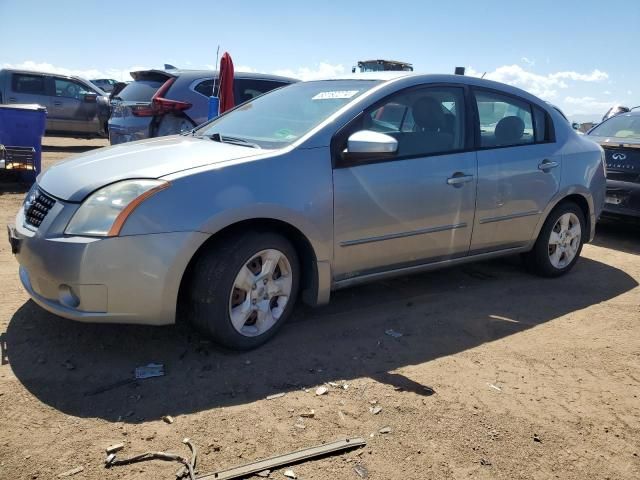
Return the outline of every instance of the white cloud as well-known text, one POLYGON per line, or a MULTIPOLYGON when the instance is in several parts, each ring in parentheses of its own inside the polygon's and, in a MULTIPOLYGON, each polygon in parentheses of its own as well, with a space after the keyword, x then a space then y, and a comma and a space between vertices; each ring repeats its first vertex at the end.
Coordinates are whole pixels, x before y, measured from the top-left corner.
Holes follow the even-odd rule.
POLYGON ((606 90, 602 93, 606 95, 611 95, 611 92, 608 90, 606 90))
POLYGON ((95 68, 85 69, 70 69, 53 65, 45 62, 36 62, 31 60, 16 64, 5 63, 0 64, 0 68, 18 69, 32 71, 55 73, 63 75, 75 76, 90 80, 100 78, 110 78, 121 81, 127 81, 131 80, 130 72, 132 71, 149 69, 147 67, 138 65, 125 69, 99 69, 95 68))
POLYGON ((302 80, 312 80, 322 78, 332 77, 346 73, 345 67, 341 64, 334 65, 326 62, 322 62, 312 67, 300 67, 294 70, 292 69, 281 69, 275 70, 271 73, 278 75, 286 76, 296 78, 302 80))
MULTIPOLYGON (((568 82, 598 82, 608 78, 608 74, 596 69, 589 73, 581 73, 570 71, 563 71, 542 75, 526 70, 522 67, 514 64, 499 67, 493 71, 486 73, 485 78, 512 85, 523 89, 546 100, 552 100, 558 96, 558 90, 569 88, 568 82)), ((471 67, 467 69, 469 75, 478 76, 482 74, 471 67)))
POLYGON ((521 61, 529 66, 534 66, 536 62, 534 59, 530 59, 527 57, 522 56, 521 61))
POLYGON ((610 100, 606 101, 602 101, 590 96, 577 97, 568 96, 564 98, 564 103, 571 109, 568 113, 569 115, 582 114, 590 114, 596 112, 603 112, 609 109, 613 105, 620 102, 610 100))

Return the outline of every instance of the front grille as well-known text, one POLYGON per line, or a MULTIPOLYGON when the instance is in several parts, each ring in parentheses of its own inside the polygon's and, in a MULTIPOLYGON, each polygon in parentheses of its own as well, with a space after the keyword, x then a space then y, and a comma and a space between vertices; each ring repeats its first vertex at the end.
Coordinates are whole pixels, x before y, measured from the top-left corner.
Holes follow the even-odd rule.
POLYGON ((25 217, 26 223, 37 228, 41 225, 51 208, 55 205, 56 201, 44 193, 40 189, 36 188, 33 192, 28 195, 24 205, 25 217))
POLYGON ((640 148, 636 147, 632 148, 604 146, 607 170, 607 179, 632 182, 637 182, 640 177, 640 148))

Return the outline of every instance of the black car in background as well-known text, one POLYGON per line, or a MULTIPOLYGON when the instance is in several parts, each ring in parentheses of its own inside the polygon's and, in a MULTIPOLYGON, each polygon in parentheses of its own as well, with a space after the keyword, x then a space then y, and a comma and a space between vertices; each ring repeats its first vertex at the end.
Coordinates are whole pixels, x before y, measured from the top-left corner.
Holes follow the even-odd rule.
POLYGON ((603 215, 617 217, 622 216, 640 218, 640 110, 631 110, 631 111, 613 116, 593 128, 587 133, 588 137, 600 144, 605 151, 607 171, 607 187, 606 202, 603 215))

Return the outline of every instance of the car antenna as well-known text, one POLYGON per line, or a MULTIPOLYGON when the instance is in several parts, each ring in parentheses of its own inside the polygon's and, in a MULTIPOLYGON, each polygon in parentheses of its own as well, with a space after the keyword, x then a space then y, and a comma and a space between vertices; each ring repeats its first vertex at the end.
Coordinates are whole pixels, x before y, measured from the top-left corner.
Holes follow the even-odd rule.
POLYGON ((216 79, 219 74, 218 64, 219 60, 219 55, 220 45, 218 45, 217 48, 216 56, 215 69, 218 73, 213 79, 212 96, 216 96, 215 90, 216 86, 216 79))
POLYGON ((484 72, 480 78, 483 79, 486 74, 486 72, 484 72))

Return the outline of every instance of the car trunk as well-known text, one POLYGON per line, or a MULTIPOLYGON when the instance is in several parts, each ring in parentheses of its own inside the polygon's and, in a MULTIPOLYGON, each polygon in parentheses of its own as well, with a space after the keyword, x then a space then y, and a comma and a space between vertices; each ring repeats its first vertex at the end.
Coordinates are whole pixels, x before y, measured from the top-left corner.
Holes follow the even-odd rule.
POLYGON ((130 83, 117 94, 111 98, 111 117, 109 121, 109 135, 111 144, 116 144, 148 138, 151 136, 151 130, 155 125, 157 121, 153 107, 154 97, 167 82, 175 77, 165 71, 151 70, 145 71, 131 72, 134 81, 130 83))

